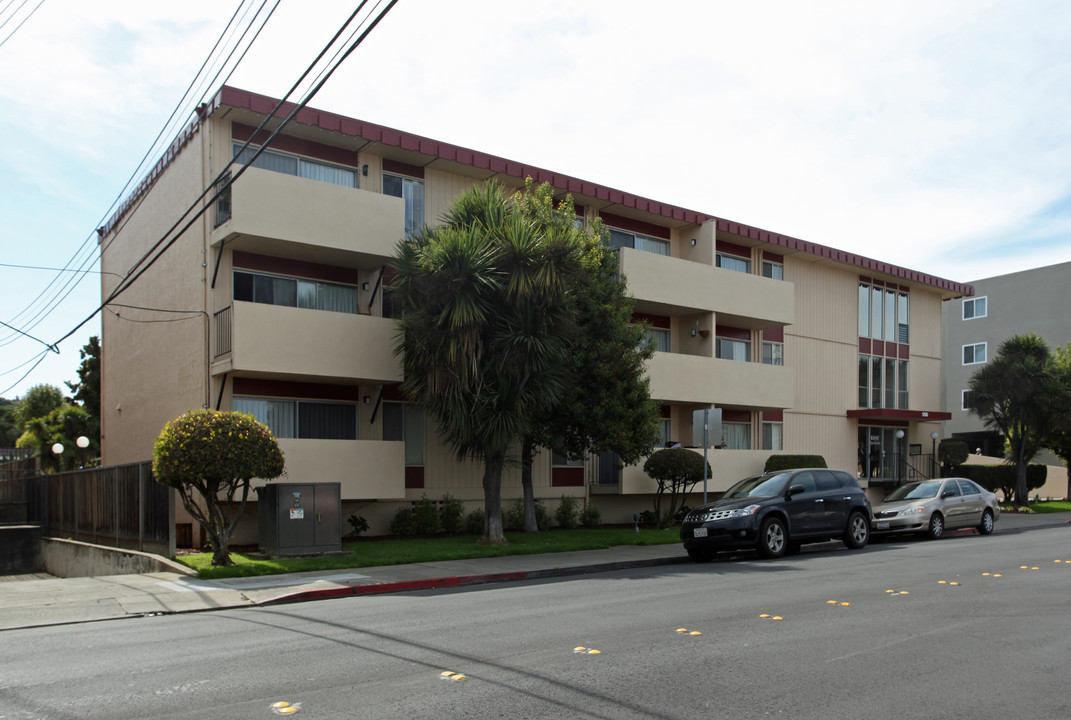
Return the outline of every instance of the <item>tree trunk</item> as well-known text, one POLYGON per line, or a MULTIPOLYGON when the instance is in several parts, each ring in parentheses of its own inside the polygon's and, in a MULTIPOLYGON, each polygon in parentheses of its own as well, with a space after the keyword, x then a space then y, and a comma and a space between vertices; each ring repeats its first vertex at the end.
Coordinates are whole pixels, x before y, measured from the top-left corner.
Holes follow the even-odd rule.
POLYGON ((535 504, 532 474, 532 470, 535 451, 534 443, 527 438, 523 442, 521 455, 522 461, 521 468, 522 472, 521 477, 522 481, 525 533, 535 533, 539 531, 535 508, 535 504))
POLYGON ((483 479, 483 484, 485 503, 485 527, 484 534, 479 543, 484 544, 503 545, 507 544, 503 530, 501 500, 501 478, 504 465, 504 454, 495 452, 485 452, 485 469, 483 479))

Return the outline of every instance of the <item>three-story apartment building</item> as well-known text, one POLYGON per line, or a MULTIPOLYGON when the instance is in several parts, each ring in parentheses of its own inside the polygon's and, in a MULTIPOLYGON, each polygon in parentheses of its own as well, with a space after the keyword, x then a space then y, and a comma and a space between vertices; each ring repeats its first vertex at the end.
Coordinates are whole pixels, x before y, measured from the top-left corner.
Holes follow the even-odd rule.
MULTIPOLYGON (((265 142, 267 131, 257 131, 277 101, 224 86, 100 233, 104 298, 140 259, 172 241, 169 229, 225 169, 242 175, 110 305, 103 318, 102 449, 105 464, 145 460, 164 423, 190 409, 205 407, 248 411, 272 427, 286 455, 287 477, 292 482, 341 482, 344 513, 359 512, 381 533, 402 503, 449 493, 474 505, 482 497, 479 466, 457 462, 437 437, 434 422, 397 392, 401 377, 386 265, 408 230, 435 222, 464 189, 493 178, 509 187, 520 187, 527 176, 572 196, 585 221, 602 218, 636 304, 636 319, 648 321, 657 351, 648 366, 652 396, 661 402, 664 440, 690 443, 694 409, 721 408, 723 447, 710 451, 714 493, 761 467, 772 452, 821 453, 832 466, 852 469, 875 485, 922 472, 910 459, 948 415, 941 412, 941 302, 972 293, 969 286, 501 158, 320 110, 303 109, 255 162, 250 150, 265 142)), ((566 494, 595 499, 606 522, 621 522, 648 506, 656 484, 637 466, 623 467, 606 456, 575 465, 544 451, 534 467, 538 496, 552 500, 566 494)), ((503 482, 507 503, 520 494, 519 472, 510 471, 503 482)))

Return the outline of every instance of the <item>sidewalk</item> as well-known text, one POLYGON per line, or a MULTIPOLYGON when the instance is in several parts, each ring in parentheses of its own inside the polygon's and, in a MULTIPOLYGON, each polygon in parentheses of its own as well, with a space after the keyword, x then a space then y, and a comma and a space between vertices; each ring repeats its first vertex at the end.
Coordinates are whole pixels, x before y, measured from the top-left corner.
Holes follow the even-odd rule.
MULTIPOLYGON (((681 546, 677 543, 657 546, 622 546, 601 550, 487 558, 278 575, 210 581, 175 572, 76 578, 12 580, 0 582, 0 630, 97 621, 107 619, 267 605, 281 603, 521 580, 558 577, 689 562, 681 546)), ((1002 514, 997 523, 997 535, 1049 527, 1069 527, 1071 512, 1041 515, 1002 514)))

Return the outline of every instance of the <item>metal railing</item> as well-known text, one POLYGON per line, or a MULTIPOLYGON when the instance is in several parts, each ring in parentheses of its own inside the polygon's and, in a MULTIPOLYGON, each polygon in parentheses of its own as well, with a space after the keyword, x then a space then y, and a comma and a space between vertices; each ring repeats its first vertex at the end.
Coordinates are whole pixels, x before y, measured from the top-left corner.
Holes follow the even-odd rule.
POLYGON ((232 351, 232 306, 228 306, 214 313, 213 317, 214 337, 214 357, 220 357, 229 353, 232 351))
POLYGON ((39 476, 42 509, 41 526, 47 533, 93 543, 174 556, 174 502, 172 490, 154 480, 150 461, 133 464, 80 470, 39 476))

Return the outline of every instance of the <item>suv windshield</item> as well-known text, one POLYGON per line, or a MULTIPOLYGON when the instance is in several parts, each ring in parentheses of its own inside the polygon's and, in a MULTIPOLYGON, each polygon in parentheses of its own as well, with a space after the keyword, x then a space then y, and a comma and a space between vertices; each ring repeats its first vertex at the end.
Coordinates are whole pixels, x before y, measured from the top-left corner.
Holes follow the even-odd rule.
POLYGON ((751 497, 771 497, 781 494, 790 475, 785 473, 780 473, 773 475, 764 475, 744 479, 733 486, 723 495, 722 499, 744 498, 751 497))
POLYGON ((935 498, 941 485, 941 481, 926 481, 928 482, 913 483, 899 487, 891 493, 885 498, 885 502, 901 500, 924 499, 935 498))

